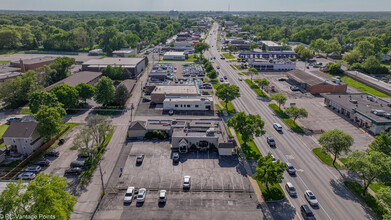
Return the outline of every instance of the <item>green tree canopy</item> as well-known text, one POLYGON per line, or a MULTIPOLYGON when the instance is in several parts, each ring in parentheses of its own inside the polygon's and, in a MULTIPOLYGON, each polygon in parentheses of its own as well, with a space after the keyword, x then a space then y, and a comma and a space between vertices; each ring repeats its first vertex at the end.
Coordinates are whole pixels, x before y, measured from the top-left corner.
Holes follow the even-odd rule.
POLYGON ((375 139, 370 143, 369 148, 372 150, 381 152, 389 156, 391 156, 391 136, 387 133, 384 131, 382 131, 380 135, 375 137, 375 139))
POLYGON ((30 96, 29 103, 29 107, 32 114, 36 114, 39 111, 40 107, 40 106, 45 105, 49 107, 62 107, 62 105, 58 100, 56 96, 52 93, 47 92, 45 91, 40 90, 33 92, 30 96))
POLYGON ((266 132, 263 130, 264 126, 264 122, 259 115, 253 115, 251 114, 247 115, 243 112, 240 112, 236 114, 236 115, 229 119, 227 123, 229 127, 232 127, 238 132, 242 135, 242 140, 247 144, 254 135, 258 137, 262 135, 266 132))
POLYGON ((63 104, 64 108, 73 108, 77 107, 79 102, 78 99, 79 95, 77 90, 73 87, 69 85, 65 84, 60 84, 62 85, 57 85, 51 88, 50 92, 54 94, 61 103, 63 104))
POLYGON ((225 108, 228 109, 228 102, 229 102, 239 97, 240 97, 239 87, 235 85, 225 84, 221 84, 216 90, 216 96, 225 102, 225 108))
POLYGON ((35 114, 33 115, 35 119, 38 123, 37 129, 40 135, 44 138, 49 139, 60 132, 61 130, 62 120, 66 113, 64 109, 60 107, 49 107, 45 105, 41 105, 39 111, 35 114))
POLYGON ((95 85, 95 95, 94 97, 96 102, 100 104, 107 105, 108 105, 114 101, 115 93, 115 88, 113 84, 113 82, 110 78, 103 76, 103 77, 99 79, 99 80, 95 85))
POLYGON ((308 117, 308 112, 303 108, 299 108, 295 106, 292 106, 288 108, 287 107, 286 112, 287 114, 294 119, 294 123, 297 118, 304 118, 308 117))
POLYGON ((340 54, 342 50, 342 47, 340 43, 336 39, 332 38, 332 39, 327 40, 325 47, 325 52, 328 53, 332 53, 334 52, 340 54))
POLYGON ((194 45, 194 51, 198 53, 200 53, 201 57, 202 57, 204 51, 208 50, 210 48, 209 44, 208 44, 204 42, 200 42, 194 45))
POLYGON ((257 69, 253 67, 252 67, 248 69, 248 74, 250 74, 250 78, 252 82, 253 76, 254 75, 258 75, 259 73, 257 69))
POLYGON ((347 62, 350 66, 351 65, 354 63, 359 62, 357 61, 361 59, 361 53, 357 50, 352 50, 348 52, 346 52, 343 56, 343 60, 347 62))
POLYGON ((124 108, 128 99, 130 98, 130 93, 126 87, 125 85, 120 85, 116 88, 115 95, 115 103, 122 108, 124 108))
POLYGON ((57 71, 52 75, 50 76, 51 84, 55 83, 69 76, 70 74, 69 68, 75 63, 75 58, 63 57, 57 57, 50 66, 53 69, 57 71))
POLYGON ((271 83, 265 78, 261 78, 263 79, 256 79, 254 82, 258 84, 261 88, 263 90, 264 87, 269 85, 271 83))
POLYGON ((313 50, 319 54, 321 52, 325 51, 326 43, 326 41, 324 39, 320 38, 319 39, 313 40, 311 41, 310 46, 313 50))
POLYGON ((354 140, 351 135, 348 134, 340 130, 336 129, 333 130, 330 130, 320 135, 319 140, 318 138, 319 143, 322 147, 322 150, 325 152, 330 153, 334 155, 333 165, 335 165, 335 162, 337 158, 342 152, 346 153, 350 151, 351 144, 352 146, 354 142, 354 140))
POLYGON ((282 93, 278 93, 270 97, 271 101, 272 100, 278 101, 277 102, 279 106, 279 110, 280 108, 280 106, 285 104, 286 100, 287 102, 287 97, 285 97, 282 93))
POLYGON ((256 43, 251 43, 250 45, 250 49, 253 50, 259 47, 260 46, 256 43))
POLYGON ((356 44, 354 49, 355 49, 360 52, 361 56, 365 58, 375 55, 375 51, 374 46, 373 44, 366 40, 362 40, 364 41, 361 41, 356 44))
POLYGON ((84 83, 79 83, 75 88, 78 92, 79 99, 80 97, 85 103, 87 99, 91 99, 94 95, 95 91, 95 87, 92 86, 92 85, 84 83))
POLYGON ((256 172, 253 175, 254 179, 261 182, 265 184, 266 188, 269 189, 269 185, 272 185, 277 183, 281 183, 283 179, 283 174, 286 169, 286 164, 282 162, 278 159, 277 161, 273 162, 273 158, 270 152, 266 156, 262 157, 262 156, 258 159, 257 164, 256 172))
POLYGON ((326 64, 329 73, 335 75, 343 74, 344 72, 341 68, 341 64, 329 62, 328 64, 327 62, 327 66, 326 64))

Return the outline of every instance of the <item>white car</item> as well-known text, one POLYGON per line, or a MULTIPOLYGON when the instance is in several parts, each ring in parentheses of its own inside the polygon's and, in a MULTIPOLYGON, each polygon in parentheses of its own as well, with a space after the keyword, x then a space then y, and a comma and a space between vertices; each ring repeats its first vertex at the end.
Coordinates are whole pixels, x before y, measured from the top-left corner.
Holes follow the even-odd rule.
POLYGON ((272 161, 272 162, 276 162, 277 161, 274 155, 272 154, 271 153, 272 161))
POLYGON ((278 123, 273 123, 273 127, 278 131, 282 131, 282 126, 278 123))
POLYGON ((145 201, 146 193, 146 189, 144 188, 140 188, 138 192, 137 198, 137 202, 143 202, 145 201))
POLYGON ((242 77, 239 77, 238 80, 241 81, 242 81, 242 77))
POLYGON ((124 203, 131 203, 134 195, 135 187, 128 187, 128 188, 125 195, 124 199, 124 203))
POLYGON ((304 195, 306 199, 310 204, 312 206, 318 206, 318 202, 315 196, 312 191, 308 190, 306 190, 304 194, 304 195))
POLYGON ((36 176, 36 174, 32 172, 24 172, 18 175, 18 179, 20 179, 20 178, 24 180, 31 180, 35 178, 36 176))
POLYGON ((161 203, 165 203, 166 201, 166 192, 168 191, 164 190, 160 190, 159 195, 159 197, 158 202, 161 203))
POLYGON ((183 187, 185 189, 190 189, 191 181, 191 177, 189 176, 184 176, 183 187))

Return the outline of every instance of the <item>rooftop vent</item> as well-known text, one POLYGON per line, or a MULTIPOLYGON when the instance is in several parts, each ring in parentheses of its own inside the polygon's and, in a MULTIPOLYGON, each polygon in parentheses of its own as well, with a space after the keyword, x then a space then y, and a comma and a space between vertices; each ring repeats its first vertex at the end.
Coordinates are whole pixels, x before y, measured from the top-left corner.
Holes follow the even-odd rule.
POLYGON ((358 104, 358 101, 356 100, 351 99, 350 102, 354 104, 358 104))

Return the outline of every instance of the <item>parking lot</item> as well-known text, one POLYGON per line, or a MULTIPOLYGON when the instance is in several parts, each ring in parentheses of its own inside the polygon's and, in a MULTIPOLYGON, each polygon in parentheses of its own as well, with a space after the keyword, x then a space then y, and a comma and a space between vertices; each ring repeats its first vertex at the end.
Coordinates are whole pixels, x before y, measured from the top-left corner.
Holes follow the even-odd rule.
POLYGON ((237 157, 219 157, 217 152, 193 152, 185 154, 180 154, 180 163, 173 163, 170 142, 132 142, 127 145, 130 149, 123 167, 123 175, 113 177, 119 180, 108 188, 108 193, 100 205, 97 219, 116 218, 126 219, 137 212, 138 219, 181 219, 185 218, 196 219, 213 219, 232 218, 260 219, 262 214, 258 206, 257 200, 246 174, 244 167, 237 157), (135 200, 129 205, 124 205, 123 200, 125 192, 128 186, 133 186, 137 189, 142 188, 147 188, 146 202, 137 205, 135 200), (165 205, 158 204, 158 192, 162 189, 167 190, 167 201, 165 205), (186 175, 191 176, 191 185, 190 190, 182 190, 183 179, 186 175), (141 165, 136 165, 136 156, 144 153, 144 159, 141 165))

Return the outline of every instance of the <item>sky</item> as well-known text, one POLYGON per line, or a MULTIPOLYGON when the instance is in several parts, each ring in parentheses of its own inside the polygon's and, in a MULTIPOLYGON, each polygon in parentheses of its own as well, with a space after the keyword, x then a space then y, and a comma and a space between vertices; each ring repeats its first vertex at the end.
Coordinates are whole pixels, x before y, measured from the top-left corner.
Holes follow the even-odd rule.
POLYGON ((1 0, 0 9, 9 10, 68 11, 166 11, 174 9, 181 11, 227 11, 230 5, 230 11, 391 11, 391 0, 1 0))

